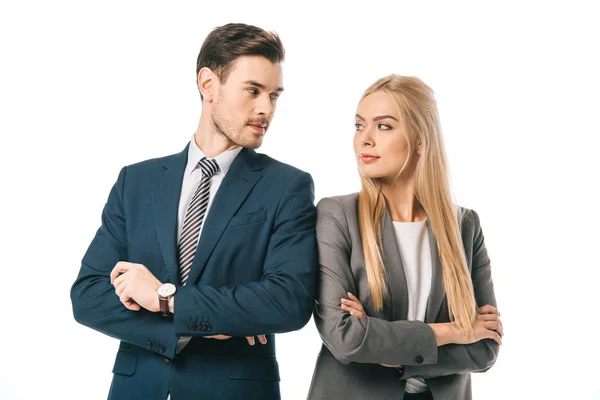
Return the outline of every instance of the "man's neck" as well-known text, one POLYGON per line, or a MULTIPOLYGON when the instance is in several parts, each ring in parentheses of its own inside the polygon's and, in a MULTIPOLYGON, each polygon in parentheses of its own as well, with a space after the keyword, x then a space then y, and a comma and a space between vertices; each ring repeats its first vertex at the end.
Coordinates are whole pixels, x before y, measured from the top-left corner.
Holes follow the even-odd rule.
POLYGON ((226 151, 239 147, 239 145, 235 144, 224 135, 217 133, 211 123, 207 119, 201 117, 198 127, 194 135, 194 139, 196 144, 205 155, 210 158, 213 158, 226 151))

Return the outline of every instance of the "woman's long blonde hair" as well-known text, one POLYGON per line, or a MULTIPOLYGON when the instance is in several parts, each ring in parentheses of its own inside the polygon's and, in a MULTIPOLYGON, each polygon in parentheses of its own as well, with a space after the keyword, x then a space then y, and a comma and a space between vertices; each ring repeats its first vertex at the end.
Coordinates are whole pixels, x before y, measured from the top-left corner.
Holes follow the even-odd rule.
MULTIPOLYGON (((429 220, 435 236, 441 263, 443 283, 448 302, 450 319, 456 323, 460 331, 469 336, 473 335, 472 326, 476 308, 471 278, 467 268, 459 223, 458 209, 453 203, 450 188, 447 163, 441 132, 437 106, 432 89, 419 79, 414 77, 391 75, 378 80, 365 91, 361 100, 370 94, 379 91, 387 92, 395 102, 404 121, 409 143, 409 157, 411 157, 411 143, 421 143, 421 153, 415 169, 415 196, 423 207, 429 220)), ((371 179, 361 174, 362 189, 359 194, 358 213, 367 273, 372 300, 375 309, 380 310, 387 292, 384 267, 382 259, 382 216, 386 206, 379 178, 371 179)))

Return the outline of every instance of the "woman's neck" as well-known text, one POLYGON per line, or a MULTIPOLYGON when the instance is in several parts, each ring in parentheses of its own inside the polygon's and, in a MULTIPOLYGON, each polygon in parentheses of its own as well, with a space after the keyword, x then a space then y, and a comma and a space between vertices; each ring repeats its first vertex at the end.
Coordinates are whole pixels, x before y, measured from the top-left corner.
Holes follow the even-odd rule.
POLYGON ((382 183, 382 192, 386 200, 386 204, 392 220, 398 222, 414 222, 423 221, 426 217, 425 210, 415 196, 414 180, 406 181, 398 180, 392 184, 386 184, 382 183))

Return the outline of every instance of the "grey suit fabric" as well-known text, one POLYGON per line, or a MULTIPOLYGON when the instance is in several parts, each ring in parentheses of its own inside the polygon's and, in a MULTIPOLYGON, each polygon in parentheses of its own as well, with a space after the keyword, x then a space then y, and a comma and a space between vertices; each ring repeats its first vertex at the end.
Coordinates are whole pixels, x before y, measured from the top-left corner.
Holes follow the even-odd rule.
MULTIPOLYGON (((432 255, 432 282, 425 321, 407 321, 408 294, 406 280, 391 218, 386 211, 382 217, 383 231, 382 235, 383 257, 389 296, 384 300, 384 308, 377 312, 372 307, 358 223, 358 193, 348 195, 325 198, 317 204, 317 234, 319 250, 320 272, 318 297, 315 303, 314 320, 324 343, 318 357, 308 396, 310 400, 390 399, 399 400, 403 398, 406 379, 419 376, 425 379, 435 400, 468 400, 472 399, 470 373, 487 371, 495 363, 499 348, 495 341, 488 339, 468 345, 448 345, 437 347, 433 332, 428 323, 449 322, 447 303, 443 287, 440 261, 434 234, 427 221, 432 255), (362 303, 368 316, 361 320, 340 309, 341 298, 348 298, 347 292, 353 293, 362 303), (405 365, 405 372, 401 377, 396 368, 385 367, 378 364, 405 365)), ((461 234, 478 307, 488 304, 496 306, 491 270, 478 215, 472 210, 461 208, 461 234)))

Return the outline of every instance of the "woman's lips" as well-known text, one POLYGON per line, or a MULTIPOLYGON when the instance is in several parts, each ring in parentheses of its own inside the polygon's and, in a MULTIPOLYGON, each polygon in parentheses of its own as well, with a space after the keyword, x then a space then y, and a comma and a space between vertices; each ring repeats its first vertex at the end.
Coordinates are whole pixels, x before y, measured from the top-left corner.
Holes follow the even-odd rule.
POLYGON ((362 154, 362 152, 359 156, 361 161, 364 163, 368 163, 373 162, 379 159, 380 157, 374 155, 368 154, 362 154))

